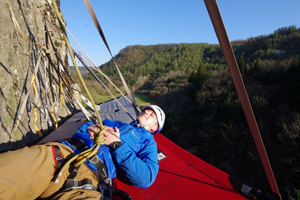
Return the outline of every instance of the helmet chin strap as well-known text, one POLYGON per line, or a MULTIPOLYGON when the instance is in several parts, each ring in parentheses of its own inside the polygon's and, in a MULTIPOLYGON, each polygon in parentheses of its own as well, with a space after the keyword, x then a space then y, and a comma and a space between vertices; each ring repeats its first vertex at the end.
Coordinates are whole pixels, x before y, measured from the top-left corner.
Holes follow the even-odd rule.
POLYGON ((159 120, 157 119, 156 119, 149 125, 147 126, 143 126, 137 119, 138 124, 137 125, 144 128, 145 130, 149 130, 150 127, 157 121, 159 120))
POLYGON ((154 125, 155 122, 159 120, 155 119, 149 126, 145 126, 139 125, 142 127, 147 130, 149 130, 149 128, 153 125, 154 125))

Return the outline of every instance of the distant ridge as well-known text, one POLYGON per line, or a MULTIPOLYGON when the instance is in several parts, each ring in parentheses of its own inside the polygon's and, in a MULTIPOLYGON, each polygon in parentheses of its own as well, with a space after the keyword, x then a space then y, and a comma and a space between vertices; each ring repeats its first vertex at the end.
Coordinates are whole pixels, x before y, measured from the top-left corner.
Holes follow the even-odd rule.
MULTIPOLYGON (((90 73, 89 72, 84 66, 78 66, 80 71, 82 75, 86 75, 90 73)), ((77 73, 75 71, 75 67, 73 66, 69 66, 69 71, 72 72, 77 73)))

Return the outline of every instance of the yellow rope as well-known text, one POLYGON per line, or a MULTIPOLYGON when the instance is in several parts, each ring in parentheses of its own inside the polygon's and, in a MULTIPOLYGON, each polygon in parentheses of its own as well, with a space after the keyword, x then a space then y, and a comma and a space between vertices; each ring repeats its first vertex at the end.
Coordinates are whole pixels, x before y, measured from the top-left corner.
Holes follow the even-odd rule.
MULTIPOLYGON (((34 127, 37 132, 41 138, 42 135, 39 129, 36 124, 36 123, 38 119, 38 115, 36 111, 37 107, 35 104, 33 109, 35 117, 34 122, 34 127)), ((36 90, 35 79, 35 75, 33 74, 31 81, 32 86, 33 86, 34 95, 36 98, 36 90)))
MULTIPOLYGON (((86 91, 87 95, 89 98, 93 106, 94 110, 98 110, 97 109, 89 91, 82 77, 76 62, 73 53, 72 55, 72 50, 69 43, 68 38, 67 38, 64 24, 62 22, 55 0, 52 0, 52 4, 56 14, 56 18, 57 17, 62 30, 65 41, 68 48, 69 53, 76 71, 79 78, 85 91, 86 91)), ((95 112, 97 116, 97 118, 99 122, 101 130, 103 129, 103 125, 99 114, 98 112, 95 112)))
POLYGON ((39 129, 36 124, 38 117, 38 115, 36 111, 37 107, 38 106, 34 106, 34 109, 33 107, 35 117, 34 122, 34 127, 37 132, 41 138, 42 135, 39 129))
POLYGON ((36 92, 35 79, 35 75, 33 75, 31 81, 32 87, 33 85, 34 96, 36 96, 36 92))
MULTIPOLYGON (((131 100, 126 97, 112 81, 100 70, 89 56, 81 46, 70 31, 69 31, 67 27, 64 27, 68 32, 76 43, 80 48, 92 64, 90 64, 91 67, 98 72, 104 76, 110 83, 128 102, 132 103, 131 100)), ((56 27, 53 25, 42 11, 40 6, 35 2, 36 5, 39 9, 41 14, 48 23, 54 32, 55 31, 63 40, 63 38, 62 34, 60 34, 56 27)), ((73 91, 71 90, 70 90, 71 92, 73 91)), ((127 112, 126 109, 125 111, 127 112)), ((118 103, 118 100, 117 101, 118 103)))
POLYGON ((97 152, 100 145, 105 143, 105 139, 101 139, 105 130, 101 119, 95 104, 87 87, 82 77, 76 62, 73 53, 72 55, 72 50, 69 43, 68 38, 67 38, 64 24, 62 22, 58 9, 57 5, 55 1, 56 0, 52 0, 52 4, 55 11, 55 13, 61 27, 66 44, 68 48, 69 53, 76 71, 79 78, 83 87, 87 94, 92 104, 98 119, 100 126, 100 131, 95 135, 94 144, 92 148, 85 151, 80 154, 73 157, 64 165, 56 178, 55 183, 58 183, 60 178, 69 165, 79 157, 82 158, 82 159, 74 164, 74 166, 78 166, 82 163, 88 158, 95 154, 97 152))
POLYGON ((58 128, 58 124, 57 119, 56 121, 54 114, 53 107, 51 104, 51 112, 50 110, 51 116, 54 122, 55 128, 58 128))
POLYGON ((103 139, 103 134, 105 130, 106 129, 100 130, 102 129, 98 129, 98 131, 96 135, 98 135, 98 137, 95 137, 94 140, 94 144, 95 144, 91 151, 87 153, 86 153, 83 155, 78 156, 76 160, 76 163, 73 165, 76 167, 83 163, 84 162, 89 158, 93 156, 95 154, 96 154, 100 145, 105 143, 105 139, 103 139))

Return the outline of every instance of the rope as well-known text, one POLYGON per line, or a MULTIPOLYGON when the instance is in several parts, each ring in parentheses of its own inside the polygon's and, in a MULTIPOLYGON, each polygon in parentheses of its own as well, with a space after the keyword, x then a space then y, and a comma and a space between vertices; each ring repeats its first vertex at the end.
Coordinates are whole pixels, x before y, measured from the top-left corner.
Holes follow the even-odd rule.
POLYGON ((131 103, 134 107, 137 113, 141 112, 137 105, 136 104, 132 96, 131 92, 130 92, 125 80, 117 65, 113 56, 110 49, 103 32, 98 20, 96 16, 92 6, 89 0, 84 0, 84 2, 87 8, 94 23, 101 37, 109 52, 115 65, 120 77, 124 87, 130 100, 131 100, 131 103))
POLYGON ((76 43, 87 57, 89 60, 93 65, 90 65, 92 68, 104 76, 112 85, 118 92, 130 102, 132 102, 117 88, 119 87, 115 86, 113 82, 100 70, 89 56, 84 50, 74 37, 70 31, 69 31, 67 27, 66 28, 66 29, 76 43))
MULTIPOLYGON (((64 27, 68 32, 76 43, 88 58, 89 60, 93 65, 90 65, 92 68, 104 76, 109 82, 121 95, 122 96, 127 100, 132 103, 131 100, 128 99, 111 80, 100 70, 89 56, 77 41, 73 35, 68 29, 67 27, 64 27)), ((63 38, 63 36, 53 24, 47 19, 42 11, 40 6, 38 5, 37 4, 35 0, 34 1, 35 5, 40 9, 40 12, 44 18, 48 23, 51 27, 53 31, 57 32, 60 37, 63 38)), ((68 73, 68 75, 72 82, 74 82, 73 81, 69 75, 68 73)), ((113 94, 112 97, 114 98, 113 94)), ((60 62, 61 64, 61 61, 60 62)), ((65 83, 66 85, 66 82, 65 83)))
POLYGON ((65 170, 66 170, 69 165, 80 156, 84 155, 84 158, 79 161, 75 162, 74 166, 78 166, 88 158, 97 152, 100 145, 105 143, 105 139, 100 139, 103 135, 103 131, 104 133, 105 129, 102 123, 102 121, 99 114, 97 110, 94 102, 87 87, 86 86, 85 82, 84 82, 77 65, 75 61, 74 55, 72 54, 72 50, 66 35, 65 28, 60 17, 60 15, 55 0, 52 0, 52 4, 55 11, 56 16, 58 20, 63 33, 64 38, 69 51, 69 53, 77 73, 80 80, 93 106, 99 122, 101 131, 99 132, 95 135, 94 144, 92 148, 82 153, 71 158, 63 167, 59 173, 55 181, 55 183, 57 183, 65 170))
POLYGON ((73 52, 77 57, 80 61, 92 75, 109 93, 120 106, 129 116, 129 118, 130 116, 132 120, 135 120, 132 116, 127 110, 119 101, 110 91, 100 79, 98 79, 98 78, 91 70, 83 60, 78 53, 77 54, 73 48, 73 52))
MULTIPOLYGON (((94 65, 91 65, 93 68, 95 70, 104 76, 115 89, 126 99, 130 102, 131 102, 118 88, 104 73, 100 70, 89 56, 81 46, 70 31, 69 31, 67 27, 64 27, 68 32, 76 43, 87 57, 88 57, 89 61, 94 65)), ((63 37, 62 35, 58 30, 45 16, 41 10, 40 5, 39 7, 35 1, 34 1, 36 5, 40 10, 41 14, 42 14, 50 26, 51 26, 52 30, 56 31, 60 36, 62 39, 63 37)), ((73 82, 72 78, 71 81, 73 82)))
MULTIPOLYGON (((65 28, 65 27, 62 22, 61 18, 59 14, 58 8, 56 4, 55 0, 52 0, 52 4, 54 8, 56 16, 58 20, 62 30, 65 41, 69 51, 69 53, 75 68, 79 78, 89 98, 92 103, 95 110, 96 110, 96 107, 89 91, 82 77, 77 65, 75 61, 74 55, 70 52, 72 52, 72 50, 70 46, 69 42, 66 35, 65 28)), ((101 130, 103 129, 103 125, 99 114, 100 113, 96 112, 97 117, 99 121, 101 130)))
POLYGON ((41 138, 42 135, 39 129, 36 124, 38 117, 38 115, 36 111, 37 107, 36 102, 36 97, 37 99, 36 92, 35 77, 35 75, 33 75, 31 81, 31 85, 32 83, 35 99, 35 104, 33 109, 35 117, 34 122, 34 127, 37 132, 41 138))
MULTIPOLYGON (((51 104, 50 108, 50 112, 52 119, 53 119, 55 128, 59 127, 58 126, 58 123, 55 117, 53 109, 53 103, 55 104, 56 101, 55 100, 53 89, 54 87, 53 88, 52 78, 51 73, 52 75, 51 69, 53 65, 53 64, 51 61, 50 64, 48 67, 48 71, 50 86, 50 91, 52 99, 51 101, 50 99, 50 104, 51 104)), ((50 60, 49 58, 48 60, 50 60)))
POLYGON ((8 4, 12 19, 12 20, 17 32, 21 37, 23 39, 29 43, 36 45, 37 45, 42 49, 44 49, 44 46, 41 44, 36 43, 31 41, 27 39, 25 35, 22 31, 14 15, 11 7, 8 1, 9 0, 6 0, 7 4, 8 4))
MULTIPOLYGON (((20 35, 22 39, 31 44, 36 45, 42 49, 45 50, 45 46, 41 44, 33 42, 27 39, 27 38, 21 29, 19 24, 16 19, 11 7, 10 3, 6 0, 6 1, 8 5, 11 16, 12 21, 14 25, 16 32, 20 35)), ((31 81, 31 83, 33 87, 35 97, 34 108, 33 110, 35 115, 34 124, 35 129, 41 137, 41 133, 39 129, 36 124, 38 118, 38 114, 36 110, 38 108, 37 105, 37 95, 36 90, 37 86, 35 84, 35 78, 37 71, 38 66, 35 69, 35 71, 31 81)), ((12 133, 18 126, 24 111, 28 98, 29 94, 27 92, 22 103, 21 108, 18 114, 15 124, 12 129, 12 133)), ((58 123, 54 116, 54 114, 52 104, 51 107, 51 116, 55 124, 56 129, 58 127, 58 123)), ((60 88, 62 92, 62 95, 61 99, 60 104, 61 105, 64 99, 65 94, 64 93, 62 85, 60 83, 60 88)), ((49 21, 44 15, 42 12, 41 12, 44 17, 48 22, 51 26, 53 29, 53 26, 49 21)), ((66 80, 65 80, 63 76, 64 81, 63 79, 64 84, 68 87, 66 80)), ((40 6, 37 7, 42 11, 41 10, 40 6)), ((69 77, 72 82, 74 81, 69 77)), ((38 63, 39 65, 40 59, 40 57, 38 63)))
POLYGON ((40 55, 37 62, 36 66, 35 66, 31 81, 31 83, 32 85, 35 98, 34 99, 34 107, 33 109, 35 117, 34 122, 34 127, 37 132, 41 138, 42 135, 39 129, 36 124, 36 123, 38 119, 38 115, 36 111, 37 107, 37 101, 38 99, 36 86, 35 82, 35 78, 38 71, 38 68, 40 64, 42 54, 40 54, 40 55))
POLYGON ((58 123, 54 115, 53 107, 51 104, 51 111, 50 109, 51 116, 54 122, 55 128, 58 128, 58 123))

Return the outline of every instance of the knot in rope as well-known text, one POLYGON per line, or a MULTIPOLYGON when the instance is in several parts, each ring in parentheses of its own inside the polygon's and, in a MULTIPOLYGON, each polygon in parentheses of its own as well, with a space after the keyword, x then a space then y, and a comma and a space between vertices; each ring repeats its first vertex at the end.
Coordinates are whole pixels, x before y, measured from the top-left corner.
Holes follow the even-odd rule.
POLYGON ((105 143, 105 139, 103 138, 103 134, 105 130, 105 128, 99 128, 96 135, 94 139, 94 144, 99 145, 104 144, 105 143))

